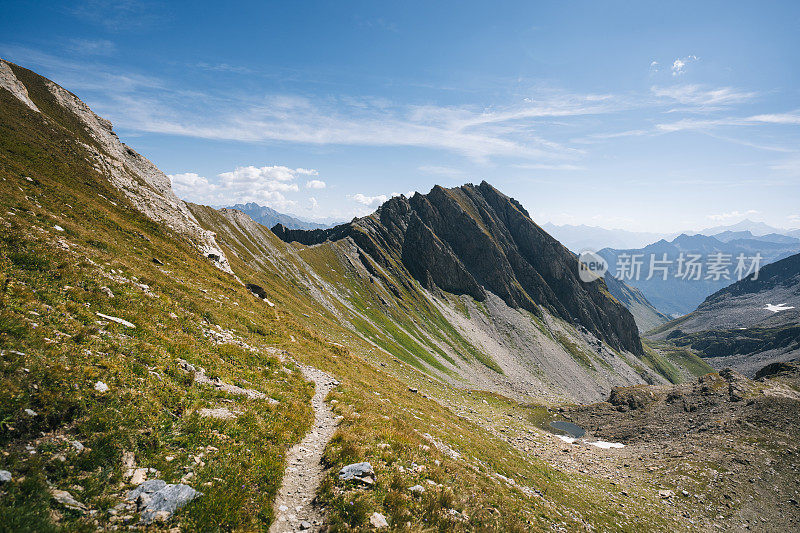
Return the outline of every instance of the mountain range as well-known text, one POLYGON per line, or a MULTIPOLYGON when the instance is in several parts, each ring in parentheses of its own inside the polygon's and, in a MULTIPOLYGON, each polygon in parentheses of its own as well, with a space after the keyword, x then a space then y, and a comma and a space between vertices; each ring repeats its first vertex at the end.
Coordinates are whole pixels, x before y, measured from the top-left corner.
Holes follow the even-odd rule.
MULTIPOLYGON (((0 519, 8 531, 111 530, 138 528, 151 530, 474 531, 586 530, 677 531, 692 523, 698 530, 735 529, 748 522, 791 531, 800 519, 792 498, 798 466, 795 441, 800 372, 792 365, 768 368, 754 382, 732 372, 714 373, 705 346, 674 322, 644 342, 631 311, 645 305, 644 292, 613 279, 581 281, 576 256, 532 220, 524 206, 485 182, 392 198, 370 215, 328 229, 292 229, 280 222, 270 229, 241 210, 191 204, 176 198, 166 174, 116 136, 111 123, 95 114, 75 94, 23 67, 0 60, 0 444, 0 519), (570 421, 585 425, 578 438, 563 434, 570 421), (631 432, 639 421, 647 442, 631 432)), ((763 277, 710 300, 724 306, 791 303, 797 283, 795 260, 764 266, 763 277)), ((730 245, 749 250, 783 244, 736 238, 727 243, 709 237, 708 250, 730 245)), ((791 322, 775 325, 780 309, 770 319, 742 326, 749 330, 791 328, 791 322)), ((704 237, 685 237, 667 245, 687 250, 704 237)))
POLYGON ((281 213, 269 207, 260 205, 253 202, 243 204, 237 204, 226 207, 229 209, 236 209, 248 215, 255 221, 265 226, 270 227, 280 224, 287 228, 308 230, 329 228, 332 225, 311 222, 289 215, 281 213))
MULTIPOLYGON (((756 256, 760 254, 759 267, 781 259, 800 251, 800 241, 790 238, 754 237, 744 233, 745 238, 731 238, 725 241, 699 234, 691 235, 682 234, 671 241, 662 240, 638 249, 603 249, 597 253, 608 262, 609 272, 627 284, 638 289, 651 304, 663 314, 675 317, 691 312, 709 295, 727 286, 748 274, 756 256), (720 257, 720 275, 708 270, 709 264, 715 262, 715 254, 724 254, 720 257), (689 260, 691 256, 695 256, 699 271, 692 271, 680 262, 689 260), (738 258, 743 255, 745 268, 737 276, 738 258), (651 264, 654 268, 652 278, 650 270, 651 264), (658 270, 659 265, 667 270, 658 270)), ((723 238, 732 237, 732 234, 724 234, 723 238)))
POLYGON ((753 274, 708 296, 696 310, 655 330, 651 337, 657 340, 667 340, 678 346, 690 347, 705 358, 716 368, 732 367, 752 376, 761 368, 770 363, 789 361, 800 359, 800 254, 796 254, 765 266, 757 275, 753 274))

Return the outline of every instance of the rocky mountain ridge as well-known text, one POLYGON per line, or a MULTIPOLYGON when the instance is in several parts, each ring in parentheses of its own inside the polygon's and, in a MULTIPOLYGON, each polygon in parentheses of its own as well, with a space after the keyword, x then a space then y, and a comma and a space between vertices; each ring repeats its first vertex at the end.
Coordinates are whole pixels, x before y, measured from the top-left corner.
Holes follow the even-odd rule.
POLYGON ((589 330, 615 348, 642 354, 642 349, 633 318, 627 310, 609 295, 603 282, 584 283, 578 278, 576 257, 533 222, 524 208, 515 200, 504 195, 484 181, 477 186, 470 184, 452 190, 436 186, 427 195, 417 194, 410 198, 398 197, 389 200, 372 215, 326 230, 304 231, 287 229, 279 225, 272 231, 285 241, 311 245, 350 237, 377 262, 388 269, 404 269, 428 290, 437 288, 453 294, 466 294, 479 301, 486 300, 486 291, 498 295, 508 306, 525 309, 540 316, 540 306, 557 316, 589 330))

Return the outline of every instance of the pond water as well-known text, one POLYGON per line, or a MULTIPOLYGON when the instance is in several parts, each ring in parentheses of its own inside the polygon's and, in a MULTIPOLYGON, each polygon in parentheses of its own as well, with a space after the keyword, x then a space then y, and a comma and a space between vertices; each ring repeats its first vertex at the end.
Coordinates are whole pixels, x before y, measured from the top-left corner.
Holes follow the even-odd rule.
POLYGON ((573 423, 564 421, 551 421, 550 424, 551 427, 557 430, 568 433, 572 437, 577 438, 581 438, 586 434, 585 430, 579 426, 573 423))

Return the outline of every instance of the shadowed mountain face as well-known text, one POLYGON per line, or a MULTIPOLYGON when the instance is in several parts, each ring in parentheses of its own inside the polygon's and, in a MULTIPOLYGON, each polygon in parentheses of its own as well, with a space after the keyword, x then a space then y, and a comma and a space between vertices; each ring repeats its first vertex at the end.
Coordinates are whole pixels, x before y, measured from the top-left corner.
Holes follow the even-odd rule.
POLYGON ((470 184, 449 190, 436 185, 427 195, 415 194, 412 198, 398 197, 391 199, 371 215, 330 229, 309 231, 290 230, 278 224, 272 231, 286 242, 295 241, 309 245, 350 237, 366 253, 382 266, 393 271, 401 281, 409 274, 427 289, 439 289, 455 294, 466 294, 480 301, 485 300, 488 291, 502 298, 508 306, 525 309, 539 316, 541 307, 571 323, 583 326, 613 347, 641 354, 642 347, 633 318, 626 308, 611 297, 602 281, 585 283, 580 280, 575 256, 532 221, 527 212, 516 200, 502 194, 486 182, 476 186, 470 184))

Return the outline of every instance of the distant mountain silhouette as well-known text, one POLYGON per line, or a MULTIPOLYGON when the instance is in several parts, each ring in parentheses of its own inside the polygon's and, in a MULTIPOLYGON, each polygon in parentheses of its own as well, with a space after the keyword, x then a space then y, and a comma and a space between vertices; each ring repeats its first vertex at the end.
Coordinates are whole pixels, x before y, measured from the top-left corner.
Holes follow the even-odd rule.
POLYGON ((236 209, 246 214, 259 223, 270 228, 277 224, 280 224, 288 228, 295 229, 309 230, 318 229, 326 229, 332 226, 328 224, 323 224, 306 221, 286 214, 281 213, 269 207, 250 202, 245 204, 237 204, 232 206, 228 206, 229 209, 236 209))

